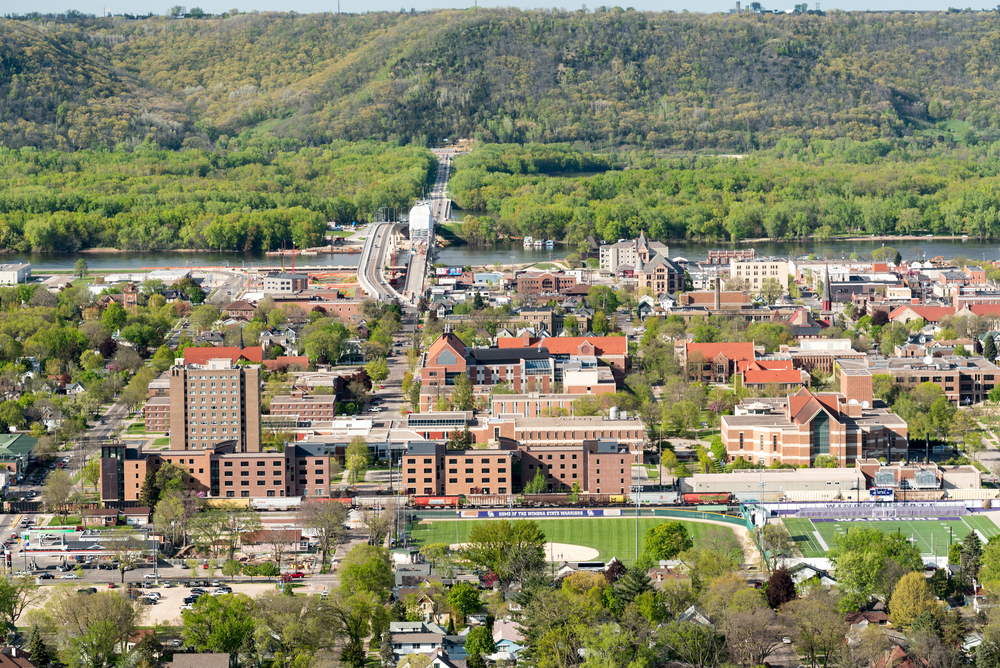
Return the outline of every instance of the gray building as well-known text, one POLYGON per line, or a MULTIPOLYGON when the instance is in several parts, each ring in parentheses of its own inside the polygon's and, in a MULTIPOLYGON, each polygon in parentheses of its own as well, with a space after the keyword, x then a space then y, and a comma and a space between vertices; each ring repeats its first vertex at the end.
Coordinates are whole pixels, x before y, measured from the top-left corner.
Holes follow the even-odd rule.
POLYGON ((305 291, 308 287, 308 275, 285 272, 275 272, 265 276, 263 289, 265 293, 274 294, 291 294, 305 291))

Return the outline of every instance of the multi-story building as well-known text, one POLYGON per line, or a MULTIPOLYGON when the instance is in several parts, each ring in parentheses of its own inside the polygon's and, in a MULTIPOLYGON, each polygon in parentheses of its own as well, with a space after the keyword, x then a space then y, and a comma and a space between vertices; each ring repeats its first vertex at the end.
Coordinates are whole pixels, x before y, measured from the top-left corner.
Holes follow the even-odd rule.
POLYGON ((784 260, 775 258, 760 259, 735 260, 729 263, 731 280, 745 280, 751 292, 758 295, 761 291, 764 281, 768 279, 776 279, 781 286, 782 293, 788 293, 788 263, 784 260))
POLYGON ((647 261, 639 256, 632 271, 632 275, 636 286, 650 288, 657 295, 678 293, 684 289, 684 271, 681 266, 663 255, 657 254, 647 261))
POLYGON ((308 289, 308 275, 286 272, 271 272, 264 276, 263 285, 263 291, 268 294, 279 294, 296 293, 304 291, 308 289))
POLYGON ((634 268, 640 260, 644 263, 648 262, 653 256, 658 255, 665 257, 669 256, 669 248, 661 243, 647 240, 643 231, 638 239, 620 241, 614 244, 605 245, 600 247, 600 269, 617 275, 622 266, 634 268))
POLYGON ((546 298, 559 296, 561 291, 577 284, 576 276, 559 272, 526 272, 517 276, 516 280, 518 297, 524 300, 545 300, 546 298))
POLYGON ((592 357, 623 370, 628 369, 628 358, 627 337, 605 337, 601 336, 579 337, 551 337, 541 338, 525 335, 520 337, 500 338, 497 342, 499 349, 546 349, 550 356, 560 361, 592 357))
POLYGON ((590 439, 580 443, 549 446, 531 446, 506 442, 494 449, 448 450, 443 442, 410 442, 402 461, 403 481, 408 493, 426 495, 516 494, 541 471, 548 491, 570 491, 576 483, 582 492, 623 494, 628 492, 631 483, 632 457, 628 447, 611 440, 590 439))
POLYGON ((223 312, 230 317, 240 319, 249 320, 253 319, 255 312, 255 307, 247 301, 242 300, 238 300, 224 307, 223 312))
POLYGON ((118 507, 136 504, 148 469, 157 469, 165 463, 171 463, 188 471, 183 483, 189 492, 211 498, 257 498, 282 497, 328 498, 331 487, 330 455, 325 454, 323 445, 288 444, 282 452, 239 452, 233 440, 205 450, 172 450, 149 452, 123 445, 107 445, 102 447, 101 472, 101 500, 105 505, 118 507))
POLYGON ((736 408, 735 415, 721 417, 721 436, 731 462, 741 458, 752 463, 767 466, 779 462, 795 466, 811 466, 820 455, 833 456, 841 467, 854 466, 856 460, 884 456, 888 462, 906 457, 908 448, 906 422, 885 408, 875 408, 869 400, 855 397, 871 396, 871 374, 857 375, 850 378, 842 372, 840 387, 850 393, 814 393, 805 388, 787 397, 760 399, 746 399, 736 408))
POLYGON ((335 418, 337 398, 335 394, 319 395, 310 395, 300 391, 292 391, 289 395, 275 396, 271 401, 269 415, 295 416, 299 421, 325 421, 335 418))
POLYGON ((755 257, 755 249, 751 248, 747 249, 735 249, 709 250, 706 264, 723 265, 728 265, 730 262, 744 260, 753 260, 755 257))
POLYGON ((985 400, 1000 378, 1000 368, 982 357, 964 357, 960 356, 934 357, 928 362, 925 358, 884 358, 868 356, 859 360, 836 360, 840 368, 851 373, 892 376, 895 383, 904 389, 912 389, 920 384, 929 382, 941 387, 947 399, 957 405, 976 403, 985 400))
POLYGON ((6 263, 0 265, 0 284, 7 285, 13 285, 25 283, 31 276, 31 263, 6 263))
POLYGON ((170 428, 170 398, 167 396, 157 396, 149 398, 143 409, 143 414, 145 425, 146 432, 167 432, 170 428))
MULTIPOLYGON (((235 441, 235 452, 260 452, 261 437, 260 368, 255 366, 234 365, 230 356, 219 359, 209 359, 203 364, 188 364, 170 369, 170 427, 171 447, 176 450, 214 450, 216 446, 228 441, 235 441)), ((193 350, 215 350, 189 348, 185 352, 193 350)))

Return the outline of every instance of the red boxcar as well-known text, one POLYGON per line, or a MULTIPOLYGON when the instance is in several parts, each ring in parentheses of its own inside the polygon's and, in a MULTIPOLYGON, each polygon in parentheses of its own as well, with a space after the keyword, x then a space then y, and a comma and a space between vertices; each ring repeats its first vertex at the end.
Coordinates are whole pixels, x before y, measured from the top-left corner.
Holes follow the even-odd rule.
POLYGON ((685 504, 712 504, 727 503, 729 500, 729 493, 691 493, 683 495, 683 500, 685 504))
POLYGON ((418 496, 413 498, 415 507, 455 507, 459 504, 460 497, 456 496, 418 496))

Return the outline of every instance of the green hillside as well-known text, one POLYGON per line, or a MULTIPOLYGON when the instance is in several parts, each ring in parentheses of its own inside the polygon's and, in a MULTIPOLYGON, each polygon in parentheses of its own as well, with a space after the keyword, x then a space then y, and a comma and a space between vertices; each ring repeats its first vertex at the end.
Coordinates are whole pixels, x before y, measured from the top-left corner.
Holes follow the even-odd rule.
POLYGON ((925 142, 949 141, 956 126, 987 140, 1000 136, 1000 73, 995 56, 1000 45, 1000 13, 988 12, 906 14, 846 13, 795 15, 713 15, 624 11, 617 8, 599 12, 502 9, 354 15, 255 13, 208 19, 149 19, 0 20, 0 145, 63 148, 133 146, 147 139, 165 148, 224 148, 265 137, 288 147, 361 139, 425 143, 469 135, 488 141, 587 142, 602 146, 742 151, 774 145, 781 137, 795 136, 807 141, 844 137, 859 140, 915 135, 925 142))

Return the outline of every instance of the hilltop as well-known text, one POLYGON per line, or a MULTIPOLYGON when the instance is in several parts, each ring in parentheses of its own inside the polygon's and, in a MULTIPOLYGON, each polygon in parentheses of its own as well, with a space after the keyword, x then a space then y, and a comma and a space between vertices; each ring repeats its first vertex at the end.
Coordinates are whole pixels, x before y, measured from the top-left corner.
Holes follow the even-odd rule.
POLYGON ((597 12, 500 9, 354 15, 255 13, 208 19, 0 20, 0 144, 10 147, 132 147, 148 139, 165 148, 212 148, 262 137, 287 147, 366 139, 424 144, 467 135, 488 141, 587 142, 599 146, 747 151, 793 135, 806 141, 844 137, 859 140, 916 135, 930 144, 943 132, 974 133, 984 140, 1000 136, 1000 74, 994 56, 1000 46, 1000 15, 994 12, 910 14, 844 13, 789 15, 715 15, 615 10, 597 12))

